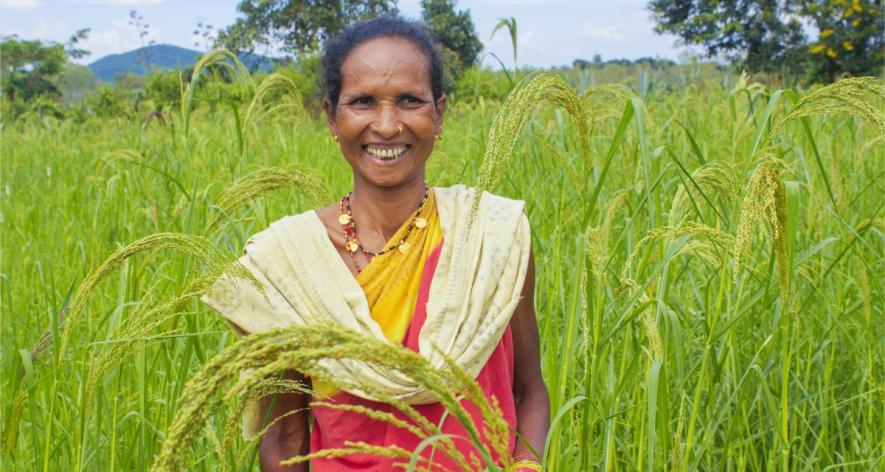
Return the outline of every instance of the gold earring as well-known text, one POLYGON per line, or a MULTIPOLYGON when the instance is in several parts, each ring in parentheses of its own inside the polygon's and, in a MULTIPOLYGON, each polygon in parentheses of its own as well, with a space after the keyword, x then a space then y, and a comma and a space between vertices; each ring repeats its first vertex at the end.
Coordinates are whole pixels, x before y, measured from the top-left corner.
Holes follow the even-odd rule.
POLYGON ((333 134, 332 136, 333 140, 337 142, 339 139, 338 135, 337 134, 333 134))
POLYGON ((397 135, 397 136, 401 135, 404 131, 403 127, 400 123, 397 127, 398 132, 397 135))
POLYGON ((437 141, 441 141, 442 139, 442 138, 441 134, 436 134, 434 138, 437 141))

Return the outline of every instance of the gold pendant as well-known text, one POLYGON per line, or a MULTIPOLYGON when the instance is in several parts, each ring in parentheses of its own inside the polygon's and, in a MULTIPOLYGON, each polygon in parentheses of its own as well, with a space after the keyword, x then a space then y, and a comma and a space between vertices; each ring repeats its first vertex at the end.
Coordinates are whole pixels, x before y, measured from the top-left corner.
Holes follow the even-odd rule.
POLYGON ((359 244, 357 242, 353 241, 349 241, 346 246, 347 250, 348 250, 353 253, 357 252, 359 248, 359 244))
POLYGON ((422 229, 426 227, 427 225, 427 221, 426 219, 421 217, 417 217, 415 220, 415 227, 422 229))
POLYGON ((340 214, 338 218, 338 222, 342 225, 346 225, 346 224, 350 223, 351 219, 350 215, 346 214, 340 214))
POLYGON ((404 242, 399 245, 398 249, 400 253, 405 254, 408 250, 410 245, 406 242, 404 242))

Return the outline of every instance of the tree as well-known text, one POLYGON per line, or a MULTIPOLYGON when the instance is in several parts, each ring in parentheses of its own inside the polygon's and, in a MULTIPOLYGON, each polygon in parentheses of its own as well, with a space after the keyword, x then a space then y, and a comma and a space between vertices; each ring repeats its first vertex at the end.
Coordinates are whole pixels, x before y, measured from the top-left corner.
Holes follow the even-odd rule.
POLYGON ((464 69, 476 63, 479 54, 483 46, 477 35, 469 10, 455 11, 456 0, 421 0, 422 12, 422 18, 430 33, 443 49, 444 60, 448 58, 446 66, 454 78, 459 77, 464 69))
POLYGON ((656 23, 655 32, 676 34, 687 44, 702 45, 708 56, 723 55, 744 68, 757 72, 778 72, 796 75, 806 72, 812 80, 832 81, 842 74, 857 75, 879 75, 885 58, 883 54, 885 22, 881 0, 652 0, 648 6, 656 23), (818 28, 819 38, 810 44, 802 24, 813 24, 818 28))
POLYGON ((70 38, 64 45, 66 54, 72 59, 79 59, 91 54, 91 52, 79 47, 82 41, 87 40, 90 32, 90 28, 84 28, 79 30, 73 35, 70 38))
POLYGON ((218 44, 231 50, 239 52, 254 52, 258 45, 275 46, 292 53, 298 53, 315 50, 326 39, 334 35, 353 22, 383 15, 392 15, 397 13, 396 0, 353 0, 349 1, 307 0, 241 0, 237 8, 243 16, 237 19, 233 25, 219 31, 218 44))
POLYGON ((0 65, 0 72, 3 93, 10 102, 17 100, 29 101, 39 96, 51 98, 57 98, 61 96, 56 80, 66 63, 67 59, 64 46, 59 44, 44 44, 38 40, 20 40, 14 36, 3 38, 0 42, 0 55, 3 59, 0 65))
POLYGON ((656 32, 676 34, 687 44, 700 45, 704 47, 708 56, 722 55, 752 71, 797 73, 804 70, 805 50, 805 39, 802 25, 797 14, 800 10, 798 1, 792 0, 781 1, 773 0, 653 0, 648 4, 654 20, 656 32))
POLYGON ((62 101, 66 103, 71 103, 79 101, 85 97, 87 93, 91 92, 100 87, 100 81, 89 67, 72 63, 68 63, 62 70, 58 78, 57 83, 62 96, 62 101))
POLYGON ((591 66, 591 62, 584 59, 575 59, 572 63, 572 67, 576 69, 584 70, 590 67, 591 66))
POLYGON ((811 60, 811 67, 809 72, 813 79, 831 82, 843 74, 858 76, 863 75, 879 75, 885 60, 885 19, 882 2, 853 0, 841 1, 804 1, 803 12, 813 21, 819 32, 818 39, 810 46, 811 60))

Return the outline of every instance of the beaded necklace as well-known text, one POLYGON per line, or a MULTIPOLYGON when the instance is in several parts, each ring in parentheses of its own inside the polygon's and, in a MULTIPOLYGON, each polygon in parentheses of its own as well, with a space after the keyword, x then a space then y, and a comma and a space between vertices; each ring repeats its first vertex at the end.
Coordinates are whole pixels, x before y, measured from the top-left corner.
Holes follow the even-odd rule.
POLYGON ((345 247, 358 274, 363 270, 357 265, 356 252, 362 252, 366 258, 380 256, 396 250, 404 254, 409 250, 410 244, 406 241, 414 228, 422 229, 427 226, 427 220, 421 214, 429 195, 429 189, 425 182, 424 189, 424 194, 402 238, 395 244, 376 252, 368 250, 363 246, 358 237, 355 221, 352 214, 350 200, 352 191, 343 196, 339 203, 339 216, 338 221, 341 225, 345 236, 345 247))

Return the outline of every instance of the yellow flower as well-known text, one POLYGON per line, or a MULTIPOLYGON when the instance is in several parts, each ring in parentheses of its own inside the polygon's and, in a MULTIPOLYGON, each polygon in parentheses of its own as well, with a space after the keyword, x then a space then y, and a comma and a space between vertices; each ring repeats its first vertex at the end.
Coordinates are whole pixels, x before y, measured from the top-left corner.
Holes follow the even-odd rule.
POLYGON ((828 47, 826 51, 826 55, 831 58, 834 58, 838 56, 838 52, 833 49, 828 47))
POLYGON ((823 52, 826 48, 827 47, 823 44, 816 44, 811 47, 810 50, 812 54, 819 54, 823 52))
POLYGON ((828 29, 823 30, 820 35, 822 39, 823 38, 826 38, 830 36, 834 33, 833 29, 828 28, 828 29))
POLYGON ((859 13, 860 13, 864 10, 863 9, 860 4, 860 1, 858 0, 854 0, 852 4, 852 8, 859 13))
POLYGON ((843 15, 846 19, 847 18, 853 15, 854 11, 851 9, 846 9, 845 11, 844 9, 843 15))
POLYGON ((856 27, 860 25, 861 20, 859 17, 852 22, 852 24, 855 28, 856 27))
POLYGON ((847 51, 851 51, 854 49, 852 43, 848 41, 844 41, 842 44, 844 49, 847 51))

